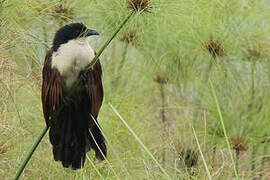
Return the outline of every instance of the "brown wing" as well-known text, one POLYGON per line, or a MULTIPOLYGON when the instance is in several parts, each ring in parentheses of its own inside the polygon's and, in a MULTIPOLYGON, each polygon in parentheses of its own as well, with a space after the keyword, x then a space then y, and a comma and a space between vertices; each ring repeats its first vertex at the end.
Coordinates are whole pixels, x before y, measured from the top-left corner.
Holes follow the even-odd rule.
POLYGON ((101 107, 103 99, 103 89, 101 77, 102 75, 102 70, 101 65, 99 60, 98 60, 91 70, 87 73, 87 81, 88 93, 90 100, 91 108, 90 112, 93 116, 96 119, 98 115, 100 107, 101 107))
POLYGON ((60 104, 60 101, 62 97, 62 90, 60 74, 55 68, 51 69, 52 53, 52 49, 47 52, 45 59, 42 74, 42 99, 43 111, 44 117, 46 121, 46 124, 49 125, 51 120, 55 120, 55 115, 57 108, 60 104))

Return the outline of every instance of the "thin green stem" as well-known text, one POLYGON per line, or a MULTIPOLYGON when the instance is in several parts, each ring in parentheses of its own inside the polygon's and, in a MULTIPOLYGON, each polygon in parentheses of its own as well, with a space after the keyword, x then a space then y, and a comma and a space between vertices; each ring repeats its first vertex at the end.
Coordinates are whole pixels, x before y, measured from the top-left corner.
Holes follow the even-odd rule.
POLYGON ((256 162, 256 154, 258 149, 258 145, 256 144, 254 144, 252 148, 251 157, 251 166, 250 164, 251 168, 251 173, 253 174, 253 178, 251 179, 255 180, 256 179, 255 176, 256 162))
POLYGON ((140 139, 132 129, 122 117, 114 107, 109 103, 110 106, 114 112, 119 118, 131 133, 134 137, 139 143, 147 153, 150 156, 160 169, 165 175, 168 178, 166 179, 171 179, 167 172, 165 170, 161 165, 156 159, 153 155, 143 143, 140 139))
MULTIPOLYGON (((92 67, 98 60, 99 56, 102 54, 105 49, 115 37, 118 33, 128 21, 134 13, 135 12, 133 12, 129 14, 119 27, 118 27, 109 40, 106 41, 106 42, 98 52, 94 58, 85 69, 85 72, 89 72, 92 67)), ((19 179, 20 176, 27 164, 35 150, 41 141, 44 136, 47 132, 49 128, 49 126, 46 126, 33 146, 30 151, 20 168, 17 174, 16 175, 15 180, 19 179)), ((80 82, 80 80, 77 80, 73 85, 71 89, 71 93, 68 95, 73 95, 78 89, 80 82)), ((57 115, 63 108, 61 105, 56 113, 57 115)))
POLYGON ((260 176, 263 180, 265 168, 266 157, 267 155, 268 146, 265 142, 265 144, 263 144, 263 156, 261 160, 261 172, 260 176))
POLYGON ((128 47, 129 43, 125 43, 124 51, 122 57, 118 70, 118 72, 117 73, 121 71, 124 65, 126 59, 126 55, 128 50, 128 47))
POLYGON ((97 142, 93 134, 89 128, 89 132, 95 144, 102 155, 103 157, 110 167, 112 171, 116 178, 116 179, 120 180, 119 176, 117 174, 113 168, 111 164, 104 154, 103 153, 101 149, 100 148, 100 147, 97 142))
POLYGON ((105 139, 105 140, 109 146, 109 149, 110 147, 113 154, 114 154, 119 161, 122 167, 126 172, 128 175, 130 179, 134 179, 133 178, 127 169, 124 163, 121 159, 113 146, 110 142, 108 137, 107 136, 102 130, 99 125, 96 119, 91 115, 91 117, 94 122, 98 128, 102 133, 105 139))
POLYGON ((256 61, 254 60, 251 65, 251 80, 250 95, 250 109, 254 106, 255 92, 255 75, 256 61))
POLYGON ((38 138, 35 142, 28 154, 23 162, 23 163, 20 167, 14 179, 14 180, 18 180, 25 167, 32 156, 34 152, 43 138, 47 132, 49 128, 49 126, 46 126, 43 130, 39 137, 38 138))
MULTIPOLYGON (((122 23, 116 30, 113 34, 110 39, 108 39, 98 52, 93 59, 87 66, 84 71, 86 72, 90 71, 93 66, 98 60, 100 56, 103 52, 105 49, 115 37, 118 33, 128 21, 134 13, 135 12, 131 12, 122 23)), ((76 81, 73 85, 71 89, 71 94, 75 94, 73 93, 77 90, 80 83, 80 80, 76 81)))
POLYGON ((235 153, 236 154, 235 163, 237 174, 239 173, 239 161, 240 151, 238 150, 236 150, 235 153))
POLYGON ((212 180, 212 178, 210 174, 210 172, 206 163, 203 153, 202 153, 200 145, 195 131, 194 127, 191 125, 193 133, 194 136, 199 150, 200 154, 202 158, 205 169, 209 180, 212 180))
POLYGON ((221 124, 222 126, 226 141, 228 148, 228 149, 230 156, 233 166, 234 172, 236 179, 240 179, 238 177, 238 175, 236 167, 233 156, 231 149, 230 143, 228 138, 226 129, 224 123, 223 118, 219 104, 218 100, 217 99, 216 93, 213 85, 211 79, 210 80, 210 84, 212 91, 213 97, 214 97, 218 112, 220 119, 221 124))
POLYGON ((162 99, 162 110, 161 108, 162 122, 165 123, 166 121, 165 110, 166 106, 165 108, 166 105, 165 102, 166 104, 165 99, 165 93, 164 86, 163 82, 160 86, 160 90, 162 99))
POLYGON ((90 162, 94 169, 96 171, 100 178, 104 180, 105 179, 99 171, 95 165, 92 161, 88 156, 87 154, 86 157, 89 162, 90 162))
POLYGON ((165 108, 165 97, 164 84, 162 84, 164 83, 160 84, 160 89, 162 101, 162 105, 161 110, 162 121, 163 125, 162 124, 163 130, 162 130, 163 132, 162 137, 164 145, 164 147, 162 157, 162 161, 165 165, 166 159, 166 149, 167 145, 166 144, 166 140, 168 136, 166 124, 165 108))
POLYGON ((215 144, 213 148, 212 159, 212 165, 214 166, 216 154, 216 146, 215 144))
POLYGON ((86 68, 86 71, 89 71, 94 64, 98 61, 98 59, 104 50, 110 43, 115 37, 118 33, 128 21, 134 13, 135 12, 131 12, 122 23, 116 30, 113 34, 110 39, 107 40, 107 41, 102 47, 99 51, 94 58, 86 68))
POLYGON ((113 87, 117 88, 120 76, 122 75, 120 74, 125 62, 126 58, 127 51, 128 49, 128 45, 130 44, 126 43, 125 44, 124 50, 121 61, 116 73, 119 74, 116 78, 112 83, 113 83, 113 87))

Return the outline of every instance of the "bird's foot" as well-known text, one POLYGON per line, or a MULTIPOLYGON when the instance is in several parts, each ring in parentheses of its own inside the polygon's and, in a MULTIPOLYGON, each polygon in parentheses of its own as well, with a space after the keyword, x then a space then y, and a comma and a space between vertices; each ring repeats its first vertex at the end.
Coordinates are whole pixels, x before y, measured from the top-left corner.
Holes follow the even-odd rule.
POLYGON ((70 105, 73 101, 72 98, 71 98, 67 96, 63 98, 63 104, 66 106, 70 105))
POLYGON ((79 77, 83 83, 86 83, 87 81, 87 75, 85 71, 81 71, 79 75, 79 77))

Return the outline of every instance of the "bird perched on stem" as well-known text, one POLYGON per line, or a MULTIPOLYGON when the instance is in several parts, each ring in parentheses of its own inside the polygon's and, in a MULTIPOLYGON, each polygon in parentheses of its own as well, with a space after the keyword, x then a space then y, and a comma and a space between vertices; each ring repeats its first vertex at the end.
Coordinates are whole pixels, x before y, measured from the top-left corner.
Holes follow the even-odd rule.
POLYGON ((84 166, 86 154, 91 148, 95 150, 96 156, 99 160, 104 160, 107 152, 104 138, 100 128, 96 120, 103 100, 102 71, 99 59, 89 72, 84 72, 84 68, 88 65, 95 56, 95 52, 90 46, 88 42, 88 37, 94 35, 100 35, 94 30, 88 29, 83 23, 73 23, 62 27, 56 32, 53 42, 53 46, 46 54, 42 75, 43 79, 42 84, 42 98, 43 112, 47 126, 50 126, 49 138, 53 148, 53 153, 55 161, 61 161, 63 166, 67 168, 71 166, 74 169, 78 169, 84 166), (81 82, 75 92, 71 92, 72 86, 77 81, 81 82))

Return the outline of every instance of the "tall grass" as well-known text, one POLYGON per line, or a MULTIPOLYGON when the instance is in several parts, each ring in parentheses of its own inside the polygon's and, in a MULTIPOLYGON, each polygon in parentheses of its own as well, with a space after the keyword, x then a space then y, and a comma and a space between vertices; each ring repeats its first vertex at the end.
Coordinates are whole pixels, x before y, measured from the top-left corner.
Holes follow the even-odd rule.
MULTIPOLYGON (((20 179, 22 179, 103 179, 169 179, 205 179, 210 175, 212 179, 233 179, 237 174, 240 179, 269 178, 269 144, 266 140, 269 135, 270 103, 269 81, 270 77, 270 47, 269 32, 270 7, 267 1, 218 1, 202 0, 198 1, 160 0, 151 0, 149 12, 143 13, 139 12, 132 18, 118 38, 113 41, 100 57, 103 68, 103 81, 105 97, 98 120, 106 137, 108 148, 108 162, 97 162, 92 151, 88 153, 84 169, 79 171, 64 168, 53 160, 50 143, 46 134, 20 179), (160 122, 161 92, 153 78, 160 74, 165 74, 170 81, 166 86, 166 123, 169 132, 165 148, 161 131, 164 126, 160 122), (136 32, 136 38, 127 46, 120 38, 128 31, 136 32), (240 139, 244 140, 246 150, 239 151, 238 158, 234 158, 234 154, 241 146, 240 139), (113 105, 128 127, 122 122, 108 103, 113 105), (214 99, 213 91, 209 86, 208 79, 211 79, 216 95, 214 99), (166 151, 166 162, 161 165, 164 148, 166 151), (186 161, 195 162, 197 156, 187 152, 200 153, 196 162, 190 164, 186 161), (196 130, 196 139, 192 127, 196 130), (114 83, 117 78, 117 89, 114 83), (121 62, 124 54, 125 62, 121 62), (215 155, 211 150, 215 147, 215 155), (256 152, 252 153, 253 148, 256 152)), ((0 177, 12 179, 30 148, 45 124, 42 114, 40 97, 41 83, 41 70, 47 48, 51 46, 53 35, 60 26, 72 22, 82 22, 100 32, 101 36, 90 40, 91 45, 97 52, 131 10, 125 0, 97 1, 73 0, 68 1, 10 0, 0 2, 0 177)))
POLYGON ((224 135, 227 145, 230 156, 232 163, 234 171, 235 176, 238 180, 238 170, 237 170, 235 162, 233 156, 230 143, 228 137, 223 118, 220 107, 219 102, 218 102, 216 93, 212 83, 210 79, 210 84, 212 91, 213 97, 214 97, 217 108, 218 114, 219 114, 220 122, 222 126, 222 128, 224 135))

